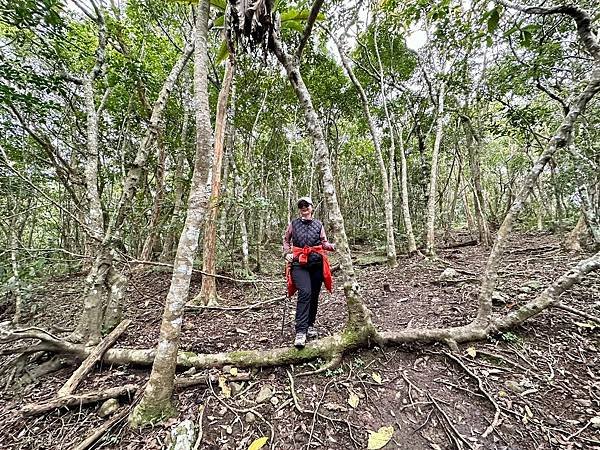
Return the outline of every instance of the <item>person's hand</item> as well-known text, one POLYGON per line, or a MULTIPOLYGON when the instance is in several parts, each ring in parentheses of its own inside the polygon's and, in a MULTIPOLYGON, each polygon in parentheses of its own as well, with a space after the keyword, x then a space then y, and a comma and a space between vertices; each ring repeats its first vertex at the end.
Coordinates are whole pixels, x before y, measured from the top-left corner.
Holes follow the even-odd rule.
POLYGON ((293 254, 291 253, 289 253, 285 255, 285 260, 290 263, 293 261, 293 254))

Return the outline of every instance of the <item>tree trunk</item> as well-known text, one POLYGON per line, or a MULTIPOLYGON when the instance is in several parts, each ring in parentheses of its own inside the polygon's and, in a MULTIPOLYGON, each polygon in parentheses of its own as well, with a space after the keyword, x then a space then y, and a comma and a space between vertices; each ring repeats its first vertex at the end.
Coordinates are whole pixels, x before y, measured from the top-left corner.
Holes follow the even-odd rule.
MULTIPOLYGON (((376 154, 382 185, 384 204, 386 231, 387 262, 389 267, 394 267, 397 265, 395 243, 393 217, 393 212, 392 191, 381 149, 380 141, 371 114, 367 97, 361 84, 355 75, 346 55, 341 43, 334 38, 336 44, 344 67, 349 77, 359 94, 363 111, 368 124, 376 154)), ((385 99, 385 94, 383 78, 383 73, 380 73, 380 84, 381 94, 384 99, 384 106, 389 125, 389 116, 385 99)), ((390 135, 394 134, 390 126, 390 135)), ((381 61, 379 61, 381 70, 381 61)))
POLYGON ((398 133, 400 147, 401 167, 401 179, 402 211, 407 238, 408 252, 411 255, 417 252, 417 247, 412 225, 412 222, 409 204, 408 177, 408 168, 403 136, 403 131, 400 126, 398 133))
POLYGON ((333 230, 336 247, 339 255, 342 273, 344 277, 344 289, 347 301, 348 315, 348 320, 345 326, 346 333, 356 333, 372 328, 370 317, 371 313, 362 301, 359 291, 359 286, 355 276, 347 237, 345 229, 343 217, 340 210, 330 164, 329 153, 318 117, 313 106, 311 97, 300 73, 297 62, 292 60, 283 48, 279 36, 271 31, 270 40, 270 45, 276 56, 286 71, 288 77, 303 110, 308 130, 313 140, 316 151, 317 164, 321 173, 325 200, 333 230))
POLYGON ((144 242, 139 258, 143 261, 151 261, 153 258, 153 251, 157 235, 159 234, 160 216, 162 208, 164 196, 165 179, 166 175, 165 165, 166 155, 164 141, 164 127, 161 122, 156 138, 158 155, 157 156, 156 183, 156 190, 153 203, 151 217, 148 227, 148 234, 144 242))
POLYGON ((235 157, 232 157, 232 169, 234 181, 234 194, 239 210, 239 221, 241 242, 242 258, 242 266, 245 273, 250 275, 249 256, 249 242, 247 225, 245 213, 245 209, 243 205, 244 197, 243 187, 240 175, 235 161, 235 157))
POLYGON ((569 111, 542 153, 526 177, 521 188, 504 219, 499 229, 484 271, 479 298, 479 308, 476 320, 479 324, 486 324, 490 321, 492 309, 492 295, 497 283, 499 265, 504 251, 508 244, 507 240, 517 216, 523 208, 527 199, 531 193, 539 176, 547 163, 559 149, 568 145, 570 141, 573 128, 578 118, 584 111, 588 103, 600 90, 600 69, 594 69, 590 75, 586 87, 573 101, 570 106, 569 111))
POLYGON ((481 175, 480 162, 478 150, 473 144, 475 143, 480 147, 480 142, 476 135, 469 118, 463 116, 463 129, 465 130, 466 142, 468 153, 470 170, 473 183, 473 188, 475 212, 479 237, 480 242, 488 248, 492 241, 487 220, 485 214, 485 196, 483 186, 481 180, 481 175))
POLYGON ((563 247, 568 250, 573 251, 580 252, 582 251, 581 242, 587 235, 588 231, 585 216, 583 212, 579 214, 579 218, 575 226, 565 237, 563 243, 563 247))
POLYGON ((436 134, 431 158, 431 169, 428 198, 428 202, 426 210, 426 226, 425 253, 429 256, 435 256, 435 226, 437 195, 437 187, 438 165, 439 154, 443 133, 444 111, 445 90, 447 85, 442 80, 438 97, 436 134))
POLYGON ((94 77, 91 75, 84 79, 83 88, 83 94, 87 120, 87 126, 86 131, 87 135, 86 158, 84 173, 86 184, 86 193, 88 214, 86 224, 91 233, 92 241, 91 249, 95 254, 98 247, 104 236, 104 224, 103 215, 98 185, 99 170, 98 127, 98 119, 94 99, 94 92, 93 85, 94 77))
POLYGON ((6 230, 6 235, 10 252, 13 285, 12 289, 15 300, 15 311, 12 322, 16 325, 20 324, 26 316, 26 307, 21 290, 21 282, 19 272, 18 252, 19 242, 17 222, 18 212, 18 198, 13 198, 14 204, 11 221, 9 226, 6 230))
POLYGON ((196 107, 196 152, 186 220, 178 244, 170 288, 166 298, 158 343, 150 377, 142 398, 129 417, 131 426, 139 426, 154 423, 166 417, 174 416, 177 412, 171 403, 177 355, 179 344, 185 303, 188 297, 194 259, 197 249, 200 232, 208 202, 209 165, 213 148, 209 106, 207 37, 208 33, 209 1, 201 1, 197 13, 195 34, 194 71, 194 91, 196 107))
POLYGON ((581 208, 586 220, 587 225, 596 244, 600 246, 600 221, 598 220, 597 207, 594 206, 591 200, 589 195, 588 190, 584 185, 578 189, 578 191, 581 197, 581 208))
POLYGON ((203 272, 209 276, 203 275, 200 293, 194 299, 192 303, 213 306, 218 305, 218 298, 216 286, 216 278, 210 275, 216 273, 216 242, 217 232, 216 228, 219 210, 221 187, 221 176, 226 124, 227 120, 226 115, 229 95, 235 71, 235 67, 229 58, 225 66, 225 72, 218 99, 216 115, 214 152, 212 168, 211 193, 208 212, 204 228, 203 249, 203 272))
POLYGON ((185 98, 183 104, 184 114, 181 135, 181 146, 178 150, 175 160, 174 187, 174 204, 170 222, 167 230, 165 239, 159 260, 162 262, 168 262, 172 261, 173 246, 177 230, 180 223, 180 218, 184 205, 184 167, 187 139, 189 128, 189 110, 185 98))

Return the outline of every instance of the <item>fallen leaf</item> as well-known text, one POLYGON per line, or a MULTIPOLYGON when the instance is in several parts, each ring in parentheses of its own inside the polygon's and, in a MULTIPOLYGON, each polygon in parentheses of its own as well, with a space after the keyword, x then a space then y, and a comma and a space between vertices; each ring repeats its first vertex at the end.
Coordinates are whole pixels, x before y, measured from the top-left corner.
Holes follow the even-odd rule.
POLYGON ((385 426, 380 428, 377 432, 371 432, 368 439, 368 450, 375 450, 383 448, 391 439, 393 435, 394 431, 394 426, 385 426))
POLYGON ((323 405, 325 409, 332 411, 339 411, 344 412, 348 411, 347 408, 341 405, 335 404, 337 403, 328 402, 323 405))
POLYGON ((471 346, 472 347, 467 348, 467 354, 473 358, 476 356, 476 352, 477 353, 475 348, 471 346))
POLYGON ((230 370, 230 374, 234 376, 237 376, 238 374, 238 369, 236 367, 232 367, 230 370))
POLYGON ((348 403, 352 408, 356 408, 359 402, 359 397, 353 392, 351 392, 347 401, 348 401, 348 403))
POLYGON ((253 441, 248 448, 248 450, 258 450, 262 448, 267 442, 268 441, 268 437, 262 437, 253 441))
POLYGON ((380 384, 382 383, 382 379, 379 373, 375 372, 373 372, 372 375, 373 380, 377 383, 380 384))
POLYGON ((223 376, 219 376, 219 386, 221 390, 222 395, 226 398, 230 398, 231 396, 231 388, 227 385, 226 378, 223 376))

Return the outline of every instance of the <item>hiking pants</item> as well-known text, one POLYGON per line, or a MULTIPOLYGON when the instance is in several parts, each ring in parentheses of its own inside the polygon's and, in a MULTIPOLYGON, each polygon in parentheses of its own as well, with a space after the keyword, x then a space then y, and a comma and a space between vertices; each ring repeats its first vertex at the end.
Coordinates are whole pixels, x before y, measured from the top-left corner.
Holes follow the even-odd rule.
POLYGON ((323 280, 323 268, 322 264, 315 264, 304 266, 293 264, 291 273, 293 281, 298 290, 298 295, 295 322, 295 329, 297 333, 306 333, 309 326, 313 326, 315 322, 317 311, 319 294, 323 280))

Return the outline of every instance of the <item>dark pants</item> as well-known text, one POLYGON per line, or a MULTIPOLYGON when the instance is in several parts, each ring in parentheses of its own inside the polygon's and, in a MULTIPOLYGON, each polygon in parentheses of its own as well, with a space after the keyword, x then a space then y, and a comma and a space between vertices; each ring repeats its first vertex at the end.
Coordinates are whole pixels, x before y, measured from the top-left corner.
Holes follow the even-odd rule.
POLYGON ((294 264, 291 273, 294 283, 298 290, 298 296, 296 312, 295 325, 296 332, 307 333, 308 327, 314 325, 317 312, 319 294, 323 280, 323 269, 322 264, 316 264, 308 266, 302 266, 294 264))

